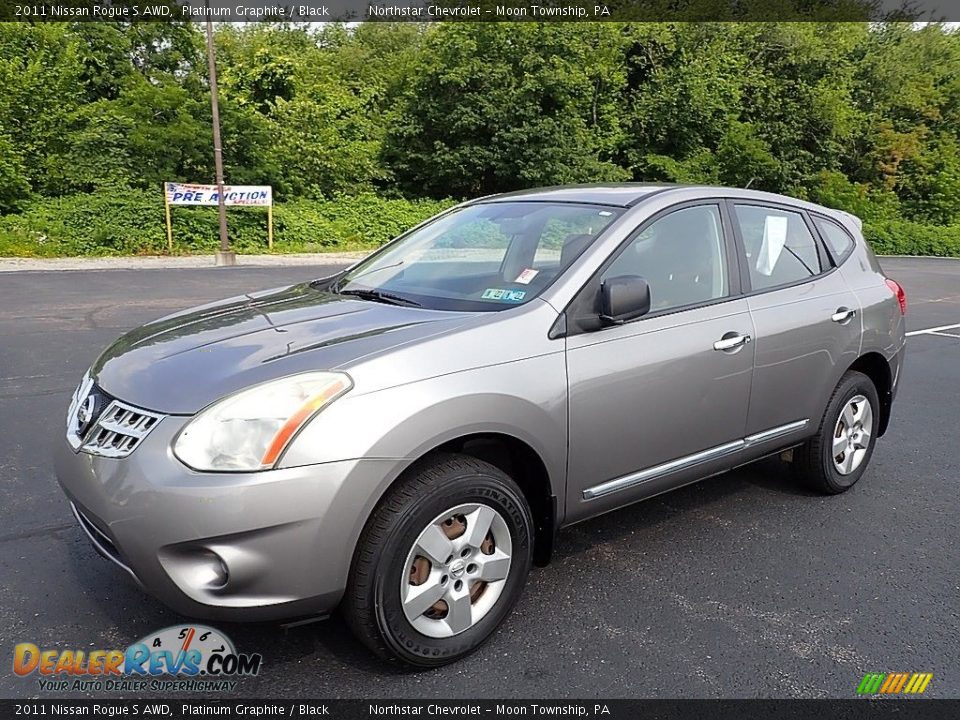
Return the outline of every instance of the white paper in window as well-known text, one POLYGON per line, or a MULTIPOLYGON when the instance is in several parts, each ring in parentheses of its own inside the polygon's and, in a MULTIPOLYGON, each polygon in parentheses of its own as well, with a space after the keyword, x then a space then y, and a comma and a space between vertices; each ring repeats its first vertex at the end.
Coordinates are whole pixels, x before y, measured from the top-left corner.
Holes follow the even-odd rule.
POLYGON ((766 277, 771 275, 783 249, 786 241, 788 218, 783 216, 765 216, 765 222, 763 239, 756 265, 757 271, 766 277))

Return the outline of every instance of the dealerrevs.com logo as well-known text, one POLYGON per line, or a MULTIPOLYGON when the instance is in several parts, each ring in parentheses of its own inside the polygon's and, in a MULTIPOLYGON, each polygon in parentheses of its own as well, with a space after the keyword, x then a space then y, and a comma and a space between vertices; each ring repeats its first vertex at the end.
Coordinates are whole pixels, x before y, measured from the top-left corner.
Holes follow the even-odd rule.
POLYGON ((41 691, 121 691, 132 692, 148 690, 160 692, 179 691, 230 691, 236 688, 239 677, 258 675, 262 662, 262 655, 238 653, 230 639, 216 629, 200 625, 172 626, 146 636, 123 650, 115 649, 78 650, 42 649, 35 644, 27 642, 17 644, 14 649, 13 670, 20 677, 36 676, 41 691))

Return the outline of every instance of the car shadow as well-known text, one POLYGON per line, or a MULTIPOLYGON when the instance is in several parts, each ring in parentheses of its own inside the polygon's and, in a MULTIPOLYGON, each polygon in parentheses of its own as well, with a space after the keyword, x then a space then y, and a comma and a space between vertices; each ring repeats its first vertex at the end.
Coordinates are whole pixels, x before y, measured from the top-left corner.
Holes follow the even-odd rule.
POLYGON ((685 515, 696 515, 736 495, 748 493, 769 493, 788 496, 818 498, 823 495, 805 487, 793 475, 791 465, 775 457, 769 457, 730 471, 615 510, 577 524, 568 531, 560 531, 554 551, 554 559, 560 559, 590 550, 599 545, 615 542, 627 535, 648 531, 667 522, 677 521, 685 515))

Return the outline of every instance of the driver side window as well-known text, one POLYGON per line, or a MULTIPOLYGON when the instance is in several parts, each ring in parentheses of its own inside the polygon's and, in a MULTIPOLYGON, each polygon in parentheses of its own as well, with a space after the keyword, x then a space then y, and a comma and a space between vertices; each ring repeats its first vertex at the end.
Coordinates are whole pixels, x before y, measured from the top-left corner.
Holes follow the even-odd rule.
POLYGON ((641 276, 648 282, 651 295, 651 312, 662 311, 697 304, 724 297, 729 294, 720 210, 717 205, 702 205, 677 210, 655 221, 635 238, 603 273, 601 280, 626 275, 641 276))

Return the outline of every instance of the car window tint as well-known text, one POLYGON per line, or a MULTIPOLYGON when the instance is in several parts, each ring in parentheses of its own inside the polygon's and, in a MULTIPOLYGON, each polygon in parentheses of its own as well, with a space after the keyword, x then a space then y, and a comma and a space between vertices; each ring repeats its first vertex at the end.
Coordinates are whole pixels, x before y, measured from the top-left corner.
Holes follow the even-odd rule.
POLYGON ((622 208, 571 202, 498 201, 464 206, 443 214, 408 233, 352 268, 336 283, 335 292, 376 291, 414 302, 425 308, 486 312, 504 309, 528 302, 542 292, 623 212, 622 208))
POLYGON ((439 234, 431 248, 421 256, 442 258, 446 250, 457 250, 462 260, 491 259, 501 260, 507 249, 512 237, 499 225, 483 217, 473 221, 454 226, 449 230, 439 234))
POLYGON ((832 221, 823 218, 815 217, 814 220, 823 238, 831 250, 835 258, 839 259, 845 256, 852 248, 854 243, 850 235, 837 224, 832 221))
POLYGON ((758 290, 795 282, 819 274, 822 270, 815 240, 806 225, 801 214, 784 210, 744 205, 736 205, 736 215, 745 248, 752 288, 758 290))
POLYGON ((535 253, 533 267, 539 269, 565 267, 586 248, 601 228, 607 225, 613 212, 602 210, 598 213, 581 213, 564 217, 550 218, 545 224, 541 233, 535 253))
POLYGON ((728 290, 720 210, 716 205, 687 208, 673 212, 655 221, 629 244, 603 274, 603 279, 627 275, 637 275, 646 279, 651 289, 651 312, 695 304, 727 296, 728 290))

